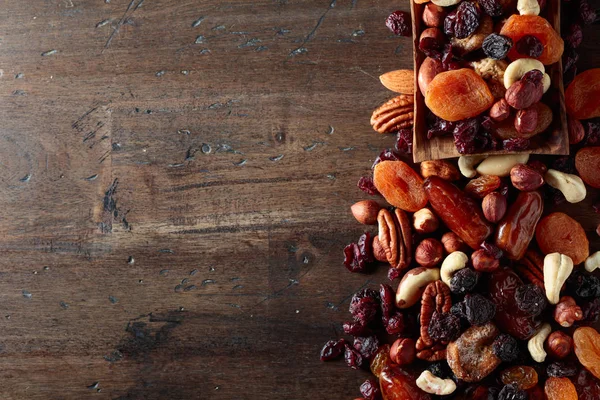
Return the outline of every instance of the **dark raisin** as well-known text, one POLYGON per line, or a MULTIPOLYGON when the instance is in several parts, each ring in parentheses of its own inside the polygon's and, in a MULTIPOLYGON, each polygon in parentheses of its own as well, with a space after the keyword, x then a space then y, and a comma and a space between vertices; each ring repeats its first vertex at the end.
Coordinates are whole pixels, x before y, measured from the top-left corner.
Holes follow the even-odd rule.
POLYGON ((388 270, 388 279, 391 281, 393 281, 401 277, 401 272, 400 270, 396 268, 390 267, 388 270))
POLYGON ((454 10, 448 14, 444 20, 444 32, 447 36, 451 37, 455 35, 455 29, 457 14, 457 10, 454 10))
POLYGON ((463 302, 459 302, 452 305, 450 312, 451 313, 461 318, 465 318, 466 320, 466 312, 465 303, 463 302))
POLYGON ((381 309, 382 315, 386 320, 390 317, 395 310, 395 305, 394 307, 395 299, 395 293, 393 289, 389 285, 385 284, 380 284, 380 288, 379 292, 381 309))
POLYGON ((530 140, 525 138, 512 138, 510 139, 504 140, 502 143, 504 149, 510 151, 519 151, 526 150, 529 148, 530 144, 530 140))
POLYGON ((597 322, 600 316, 600 298, 596 298, 590 301, 578 302, 582 310, 583 316, 583 320, 580 322, 587 325, 589 324, 593 324, 597 322))
MULTIPOLYGON (((500 260, 503 256, 503 251, 495 245, 489 242, 485 241, 479 246, 483 249, 490 255, 496 259, 500 260)), ((501 193, 501 194, 506 195, 506 193, 502 193, 502 190, 499 189, 501 193)))
POLYGON ((512 48, 513 44, 512 40, 508 37, 494 33, 492 33, 484 39, 482 47, 485 55, 493 59, 499 60, 504 59, 511 48, 512 48))
POLYGON ((582 298, 590 299, 591 298, 600 297, 600 279, 595 276, 580 269, 576 269, 568 278, 566 284, 566 288, 568 292, 582 298))
POLYGON ((428 365, 426 369, 430 372, 435 376, 442 379, 453 379, 454 375, 447 362, 445 360, 443 361, 433 362, 432 364, 428 365))
POLYGON ((478 118, 471 118, 456 122, 453 133, 455 146, 460 154, 471 154, 476 152, 478 148, 477 138, 480 126, 478 118))
POLYGON ((444 47, 441 58, 442 66, 445 71, 458 69, 463 68, 459 61, 458 55, 456 54, 457 50, 455 48, 452 44, 446 44, 444 47))
POLYGON ((419 42, 419 49, 427 56, 435 59, 439 59, 442 57, 444 46, 444 44, 440 42, 436 39, 432 37, 424 37, 419 42))
POLYGON ((345 347, 345 352, 344 356, 346 364, 353 369, 358 369, 362 366, 363 362, 363 359, 359 352, 348 344, 346 344, 345 347))
POLYGON ((529 316, 534 317, 540 315, 547 306, 546 296, 543 290, 539 286, 531 284, 527 284, 518 287, 515 292, 515 300, 518 308, 529 316))
POLYGON ((345 247, 344 252, 344 264, 350 272, 365 272, 369 264, 374 261, 372 250, 372 237, 370 233, 365 233, 359 237, 358 243, 352 243, 345 247))
POLYGON ((357 185, 359 189, 366 193, 370 195, 380 195, 374 184, 372 176, 365 176, 360 178, 357 185))
POLYGON ((396 11, 390 14, 386 20, 386 25, 394 34, 408 37, 412 35, 411 21, 411 17, 410 13, 402 11, 396 11))
POLYGON ((545 197, 549 200, 555 205, 559 205, 565 203, 566 199, 563 194, 559 190, 552 187, 546 184, 545 189, 545 197))
POLYGON ((510 384, 504 386, 500 392, 498 396, 498 400, 527 400, 527 392, 520 390, 516 384, 510 384))
POLYGON ((355 337, 353 344, 354 349, 358 351, 365 360, 371 360, 376 354, 379 348, 379 339, 375 336, 369 336, 367 337, 355 337))
POLYGON ((521 54, 529 57, 536 58, 542 55, 544 47, 541 41, 536 37, 532 35, 525 35, 520 39, 516 42, 515 47, 516 51, 521 54))
POLYGON ((564 40, 571 48, 575 49, 579 47, 583 39, 583 35, 581 25, 576 23, 570 24, 568 30, 564 34, 564 40))
POLYGON ((367 288, 360 291, 354 294, 350 302, 349 311, 357 321, 362 321, 365 325, 374 320, 380 308, 380 300, 378 292, 367 288))
POLYGON ((380 389, 379 382, 374 378, 370 378, 365 381, 360 387, 360 391, 365 400, 380 400, 382 397, 380 389))
POLYGON ((585 146, 596 146, 600 145, 600 124, 597 119, 592 121, 589 121, 584 125, 586 133, 585 142, 585 146))
POLYGON ((374 169, 376 165, 383 161, 397 161, 401 160, 400 155, 396 153, 393 150, 389 149, 385 149, 387 150, 383 150, 380 154, 375 160, 372 166, 372 169, 374 169))
POLYGON ((593 204, 592 207, 595 213, 600 214, 600 202, 597 202, 593 204))
POLYGON ((353 336, 361 336, 368 335, 370 332, 365 323, 361 321, 352 321, 348 322, 343 322, 343 330, 345 334, 353 336))
POLYGON ((478 0, 479 3, 482 7, 485 13, 492 17, 498 17, 502 15, 503 14, 503 10, 502 3, 498 0, 478 0))
POLYGON ((452 293, 459 294, 463 294, 468 293, 473 291, 478 283, 480 275, 480 273, 470 268, 463 268, 455 273, 450 282, 450 289, 452 293))
POLYGON ((397 134, 397 137, 395 147, 396 151, 405 154, 412 154, 413 138, 413 129, 400 129, 397 134))
POLYGON ((332 340, 328 341, 324 346, 321 351, 320 357, 321 361, 327 361, 332 360, 339 357, 344 351, 346 342, 345 339, 340 339, 336 341, 332 340))
POLYGON ((575 365, 569 364, 562 362, 555 362, 548 365, 546 370, 548 377, 572 377, 577 375, 579 369, 575 365))
POLYGON ((389 334, 394 335, 403 333, 406 329, 407 325, 407 322, 404 314, 397 310, 387 321, 386 328, 386 332, 389 334))
POLYGON ((492 348, 493 353, 503 361, 509 363, 514 361, 518 359, 520 354, 519 345, 517 339, 510 335, 506 334, 501 334, 494 340, 492 348))
POLYGON ((428 328, 428 332, 432 339, 436 341, 450 342, 458 338, 461 332, 461 325, 459 317, 451 313, 442 313, 434 312, 431 319, 430 324, 428 328))
POLYGON ((586 370, 582 368, 579 373, 573 381, 577 391, 579 400, 596 400, 600 399, 600 382, 590 373, 586 370))
POLYGON ((464 300, 465 304, 466 316, 471 325, 483 325, 494 318, 496 311, 496 305, 490 300, 479 294, 467 294, 464 300))
POLYGON ((456 20, 454 26, 454 36, 459 39, 463 39, 468 37, 475 32, 475 31, 479 26, 482 13, 478 3, 470 1, 462 1, 456 10, 456 20))
POLYGON ((577 172, 575 165, 575 161, 574 157, 565 156, 557 158, 553 161, 552 165, 552 169, 571 174, 576 174, 577 172))
POLYGON ((541 84, 543 79, 543 75, 542 71, 535 69, 527 72, 521 77, 521 81, 528 82, 535 84, 541 84))
POLYGON ((597 19, 597 15, 595 10, 591 6, 587 0, 579 0, 579 16, 581 20, 585 25, 594 23, 597 19))

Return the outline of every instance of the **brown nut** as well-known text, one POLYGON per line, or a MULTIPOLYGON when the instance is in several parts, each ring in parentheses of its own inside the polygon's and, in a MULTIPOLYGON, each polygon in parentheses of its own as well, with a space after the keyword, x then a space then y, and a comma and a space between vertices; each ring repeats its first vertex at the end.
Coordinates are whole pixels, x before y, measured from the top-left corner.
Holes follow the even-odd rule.
POLYGON ((536 190, 542 186, 545 182, 543 176, 533 168, 525 164, 517 164, 511 169, 510 174, 511 182, 513 186, 519 190, 524 191, 532 191, 536 190))
POLYGON ((543 272, 544 256, 532 249, 526 251, 525 255, 519 262, 513 266, 516 273, 525 281, 534 284, 544 290, 545 290, 543 272))
POLYGON ((447 362, 457 378, 467 382, 476 382, 480 381, 490 374, 502 361, 494 354, 492 347, 493 342, 500 332, 493 323, 490 322, 482 326, 473 326, 465 331, 456 341, 450 343, 447 347, 447 362))
POLYGON ((351 211, 353 215, 359 223, 367 225, 377 225, 377 218, 379 211, 381 207, 378 203, 372 200, 364 200, 356 203, 351 206, 351 211))
POLYGON ((457 168, 451 163, 447 161, 443 160, 435 160, 431 161, 423 161, 420 165, 421 176, 425 179, 431 176, 437 176, 445 180, 450 181, 454 181, 460 179, 460 174, 457 168))
POLYGON ((437 239, 429 238, 422 241, 417 247, 415 253, 415 259, 418 264, 424 267, 432 267, 438 265, 442 261, 443 257, 444 249, 441 243, 437 239))
POLYGON ((568 116, 568 123, 569 143, 572 145, 580 143, 584 139, 585 135, 585 129, 580 121, 568 116))
POLYGON ((562 331, 555 331, 550 334, 547 339, 545 344, 545 348, 548 355, 553 358, 558 359, 563 359, 570 355, 573 349, 573 339, 562 331))
POLYGON ((547 171, 548 169, 546 165, 542 162, 538 160, 530 160, 527 164, 527 165, 535 170, 543 176, 547 171))
POLYGON ((437 43, 445 43, 446 41, 446 37, 440 28, 434 27, 424 29, 420 36, 419 40, 423 40, 425 38, 431 38, 435 39, 437 43))
POLYGON ((461 238, 453 232, 446 232, 442 237, 441 241, 444 247, 445 251, 449 254, 458 251, 465 251, 469 248, 467 246, 461 238))
POLYGON ((599 224, 596 229, 596 232, 599 237, 600 235, 600 224, 599 224))
POLYGON ((534 132, 537 127, 538 123, 538 113, 536 107, 527 107, 529 108, 522 109, 517 112, 514 123, 515 124, 515 128, 519 133, 524 134, 534 132))
POLYGON ((496 192, 493 192, 486 195, 483 200, 482 205, 483 212, 484 216, 489 222, 496 223, 500 221, 504 216, 506 212, 507 208, 507 202, 506 197, 500 193, 496 192))
POLYGON ((372 248, 373 246, 373 255, 376 260, 382 262, 387 262, 387 257, 385 251, 381 245, 379 241, 379 237, 377 236, 376 235, 373 239, 372 248))
POLYGON ((408 95, 404 94, 395 97, 383 104, 373 112, 370 122, 374 130, 380 133, 394 133, 401 129, 409 127, 413 125, 414 109, 414 95, 408 95))
POLYGON ((393 344, 390 350, 390 360, 399 365, 408 365, 414 362, 416 355, 415 340, 410 338, 398 338, 393 344))
POLYGON ((452 305, 451 293, 448 286, 441 281, 437 280, 428 284, 422 296, 420 319, 420 336, 416 343, 417 358, 431 361, 445 358, 445 352, 446 342, 439 342, 433 339, 429 333, 429 326, 434 313, 449 313, 452 305))
POLYGON ((442 26, 447 13, 443 7, 434 4, 430 2, 425 5, 422 17, 424 22, 426 26, 431 27, 440 27, 442 26))
POLYGON ((554 311, 554 318, 557 323, 563 327, 571 327, 575 321, 579 321, 583 319, 583 314, 582 309, 578 306, 573 298, 569 296, 562 296, 554 311))
POLYGON ((444 71, 444 69, 441 61, 433 58, 427 57, 420 66, 418 76, 418 82, 419 88, 423 96, 425 96, 428 86, 435 76, 440 73, 444 71))
POLYGON ((502 98, 495 103, 491 108, 489 112, 489 115, 491 119, 497 122, 503 121, 509 117, 511 113, 511 109, 510 107, 504 98, 502 98))
POLYGON ((496 270, 500 267, 500 261, 483 249, 480 249, 472 253, 471 258, 472 263, 473 267, 476 271, 485 272, 492 272, 496 270))
POLYGON ((426 234, 431 233, 437 230, 439 226, 439 220, 431 210, 425 208, 418 211, 413 214, 413 226, 416 232, 422 234, 426 234))
POLYGON ((535 81, 529 78, 532 73, 540 73, 540 70, 533 70, 526 73, 522 78, 511 85, 506 91, 505 98, 508 104, 515 109, 519 110, 527 108, 540 101, 543 94, 543 85, 541 80, 535 81))

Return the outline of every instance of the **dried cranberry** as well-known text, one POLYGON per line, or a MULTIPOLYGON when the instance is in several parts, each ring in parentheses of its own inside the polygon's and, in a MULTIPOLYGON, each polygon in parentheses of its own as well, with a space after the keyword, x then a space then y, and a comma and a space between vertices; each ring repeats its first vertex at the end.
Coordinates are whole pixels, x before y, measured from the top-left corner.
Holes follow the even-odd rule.
POLYGON ((382 316, 386 322, 395 310, 394 302, 395 304, 395 293, 389 285, 385 284, 381 284, 379 292, 382 316))
POLYGON ((572 48, 575 49, 579 47, 583 39, 583 35, 581 25, 576 23, 572 23, 569 27, 567 31, 564 35, 565 42, 572 48))
POLYGON ((477 137, 480 126, 478 118, 471 118, 456 122, 453 133, 455 146, 460 154, 470 154, 476 152, 478 148, 477 137))
POLYGON ((401 272, 400 270, 396 268, 390 267, 388 270, 388 279, 391 281, 393 281, 397 279, 401 276, 401 272))
POLYGON ((431 112, 428 116, 428 124, 429 128, 428 129, 427 138, 430 139, 436 136, 442 136, 447 134, 451 134, 454 130, 455 126, 455 123, 440 118, 436 116, 431 112))
POLYGON ((600 279, 593 275, 580 269, 575 269, 567 280, 566 285, 567 292, 572 295, 587 299, 591 298, 600 297, 600 279))
POLYGON ((457 10, 453 10, 448 14, 444 20, 444 32, 446 35, 451 37, 455 35, 455 29, 457 14, 457 10))
POLYGON ((358 243, 352 243, 345 247, 344 252, 344 264, 350 272, 365 272, 369 263, 374 261, 372 250, 372 237, 370 233, 365 233, 359 237, 358 243))
POLYGON ((346 344, 345 347, 345 352, 344 356, 346 364, 353 369, 358 369, 362 366, 363 362, 363 359, 359 352, 350 346, 351 345, 346 344))
POLYGON ((600 202, 596 202, 596 203, 592 205, 592 207, 595 213, 600 214, 600 202))
POLYGON ((471 292, 474 290, 479 280, 480 273, 470 268, 463 268, 455 273, 450 282, 450 289, 452 293, 459 294, 463 294, 471 292))
POLYGON ((483 325, 493 319, 496 313, 496 307, 495 303, 479 294, 467 294, 464 299, 466 316, 471 325, 483 325))
POLYGON ((579 400, 595 400, 600 399, 600 382, 590 373, 586 369, 582 369, 577 376, 573 381, 576 388, 579 400))
POLYGON ((400 129, 397 134, 397 137, 395 147, 396 151, 406 154, 412 154, 413 138, 413 133, 412 129, 400 129))
POLYGON ((596 146, 600 145, 600 123, 596 120, 592 120, 594 121, 589 121, 584 125, 586 133, 585 146, 596 146))
POLYGON ((523 285, 517 288, 515 292, 515 300, 518 308, 528 316, 534 317, 540 315, 547 306, 546 296, 543 290, 539 286, 531 284, 523 285))
POLYGON ((585 24, 591 24, 595 22, 597 18, 596 12, 591 6, 587 0, 579 0, 579 16, 581 20, 585 24))
POLYGON ((470 1, 462 1, 456 10, 456 18, 453 25, 454 36, 459 39, 463 39, 468 37, 475 32, 475 31, 479 26, 482 13, 478 3, 470 1))
POLYGON ((365 176, 360 178, 357 185, 359 189, 366 193, 370 195, 380 195, 374 184, 374 182, 372 176, 365 176))
POLYGON ((362 321, 365 325, 374 320, 380 308, 380 302, 379 295, 376 291, 366 288, 354 294, 350 302, 349 311, 357 321, 362 321))
POLYGON ((350 321, 343 323, 343 330, 345 334, 353 336, 359 336, 366 335, 371 331, 367 327, 362 321, 350 321))
POLYGON ((442 379, 451 379, 455 376, 446 361, 439 361, 431 364, 425 368, 435 376, 442 379))
POLYGON ((463 68, 459 61, 458 55, 456 53, 456 48, 451 44, 445 44, 443 52, 441 58, 442 66, 445 71, 458 69, 463 68))
POLYGON ((514 361, 518 359, 520 354, 519 345, 517 339, 510 335, 506 334, 501 334, 494 340, 492 348, 493 353, 503 361, 509 363, 514 361))
POLYGON ((324 346, 321 351, 320 357, 321 361, 327 361, 332 360, 340 356, 344 351, 346 342, 345 339, 340 339, 336 341, 332 340, 327 342, 324 346))
POLYGON ((552 169, 571 174, 576 174, 577 172, 575 165, 575 161, 574 157, 565 156, 555 159, 552 165, 552 169))
POLYGON ((498 396, 498 400, 527 400, 527 392, 520 390, 516 384, 510 384, 504 386, 500 392, 498 396))
POLYGON ((502 3, 498 0, 479 0, 478 2, 482 7, 486 14, 487 14, 492 17, 498 17, 502 15, 503 14, 503 10, 502 3))
MULTIPOLYGON (((489 242, 485 241, 479 246, 483 249, 490 255, 496 259, 498 260, 502 258, 503 256, 503 251, 495 245, 489 242)), ((507 193, 503 193, 504 196, 507 193)))
POLYGON ((387 321, 386 328, 386 332, 391 335, 401 334, 405 331, 407 326, 407 322, 404 314, 397 310, 387 321))
POLYGON ((411 14, 403 11, 396 11, 390 14, 386 20, 386 25, 394 34, 408 37, 412 35, 411 20, 411 14))
POLYGON ((459 337, 461 332, 461 325, 459 317, 451 313, 442 313, 434 312, 432 316, 428 330, 429 334, 433 340, 447 342, 453 341, 459 337))
POLYGON ((529 57, 536 58, 542 55, 544 47, 541 41, 536 37, 532 35, 526 35, 519 39, 516 43, 515 47, 517 52, 521 54, 525 55, 529 57))
POLYGON ((575 50, 574 48, 567 46, 566 46, 563 54, 562 57, 564 69, 564 73, 569 72, 572 68, 576 67, 576 64, 579 59, 579 55, 575 50))
POLYGON ((563 204, 566 200, 566 199, 563 194, 559 190, 552 187, 546 184, 545 189, 545 197, 551 201, 554 205, 558 205, 563 204))
POLYGON ((397 161, 401 160, 400 155, 396 153, 390 149, 385 149, 387 150, 383 150, 380 154, 375 160, 372 166, 372 169, 374 169, 376 165, 383 161, 387 161, 389 160, 393 161, 397 161))
POLYGON ((571 377, 576 376, 578 372, 578 368, 576 366, 562 362, 555 362, 548 365, 546 370, 548 377, 571 377))
POLYGON ((513 45, 513 41, 508 37, 494 33, 492 33, 484 39, 482 47, 485 55, 493 59, 498 60, 504 59, 509 51, 513 45))
POLYGON ((431 37, 424 37, 419 42, 419 49, 428 57, 439 59, 441 58, 444 47, 444 44, 440 42, 435 38, 431 37))
POLYGON ((510 139, 504 140, 502 143, 504 149, 510 151, 522 151, 528 149, 530 145, 530 141, 529 139, 521 138, 512 138, 510 139))
POLYGON ((369 336, 367 337, 355 337, 353 344, 354 349, 358 351, 365 360, 371 360, 376 354, 379 348, 379 339, 375 336, 369 336))
POLYGON ((379 383, 375 378, 370 378, 365 381, 360 387, 360 391, 365 400, 380 400, 382 397, 380 389, 379 383))

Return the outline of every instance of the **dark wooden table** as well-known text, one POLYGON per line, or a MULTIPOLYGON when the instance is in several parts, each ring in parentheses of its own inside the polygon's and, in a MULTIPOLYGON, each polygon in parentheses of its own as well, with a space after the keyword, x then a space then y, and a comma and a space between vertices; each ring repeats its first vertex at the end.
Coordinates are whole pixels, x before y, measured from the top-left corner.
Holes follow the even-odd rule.
MULTIPOLYGON (((368 124, 372 109, 392 96, 376 79, 383 71, 412 66, 411 40, 392 36, 382 23, 390 10, 408 8, 408 3, 371 0, 264 0, 260 1, 122 0, 33 0, 1 3, 0 11, 0 222, 0 399, 352 399, 367 373, 349 370, 342 362, 323 364, 317 358, 324 341, 339 336, 351 293, 385 280, 384 269, 372 275, 349 274, 341 264, 343 246, 363 231, 348 212, 350 204, 365 197, 355 186, 381 148, 392 146, 393 137, 375 134, 368 124)), ((598 30, 586 29, 581 65, 598 65, 598 30)), ((569 208, 591 234, 600 218, 591 214, 590 201, 569 208)))

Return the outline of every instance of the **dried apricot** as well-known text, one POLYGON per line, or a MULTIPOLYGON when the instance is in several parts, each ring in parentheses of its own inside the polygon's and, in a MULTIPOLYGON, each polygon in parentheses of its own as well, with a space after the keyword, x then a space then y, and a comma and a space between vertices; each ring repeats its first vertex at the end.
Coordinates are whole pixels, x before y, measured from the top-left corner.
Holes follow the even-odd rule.
MULTIPOLYGON (((564 42, 560 36, 545 18, 535 15, 518 15, 514 14, 508 19, 499 33, 512 39, 513 43, 517 43, 521 38, 527 35, 533 36, 540 40, 544 47, 542 54, 537 59, 545 65, 550 65, 560 60, 564 50, 564 42)), ((515 60, 521 58, 530 58, 525 54, 520 54, 517 50, 515 45, 508 53, 508 59, 515 60)))
POLYGON ((538 380, 538 375, 534 368, 527 366, 513 366, 501 372, 501 378, 502 382, 506 385, 511 384, 515 384, 519 389, 523 390, 527 390, 533 388, 537 384, 538 380))
POLYGON ((573 384, 568 378, 563 378, 551 377, 546 380, 545 387, 545 392, 548 400, 578 400, 578 397, 575 386, 573 384))
POLYGON ((376 165, 374 172, 374 183, 376 188, 390 204, 403 210, 411 212, 415 212, 424 207, 427 203, 427 198, 423 186, 423 180, 409 165, 402 161, 384 161, 376 165))
POLYGON ((456 121, 474 117, 478 115, 492 106, 494 102, 494 98, 486 83, 476 72, 471 69, 464 68, 461 69, 443 72, 435 76, 428 86, 425 99, 427 107, 437 116, 448 121, 456 121))
POLYGON ((600 379, 600 335, 594 328, 588 327, 581 327, 576 330, 573 335, 575 353, 580 363, 597 378, 600 379))
POLYGON ((587 147, 579 150, 575 158, 575 166, 582 180, 589 185, 595 188, 600 188, 600 147, 587 147))
POLYGON ((574 80, 570 83, 565 92, 565 99, 567 111, 570 116, 576 119, 587 119, 600 117, 600 68, 596 68, 585 71, 577 75, 574 80))
POLYGON ((557 252, 569 256, 575 265, 577 265, 585 261, 589 255, 589 242, 582 226, 575 220, 566 214, 558 212, 555 212, 546 216, 540 220, 536 228, 536 240, 542 252, 548 254, 557 252))

